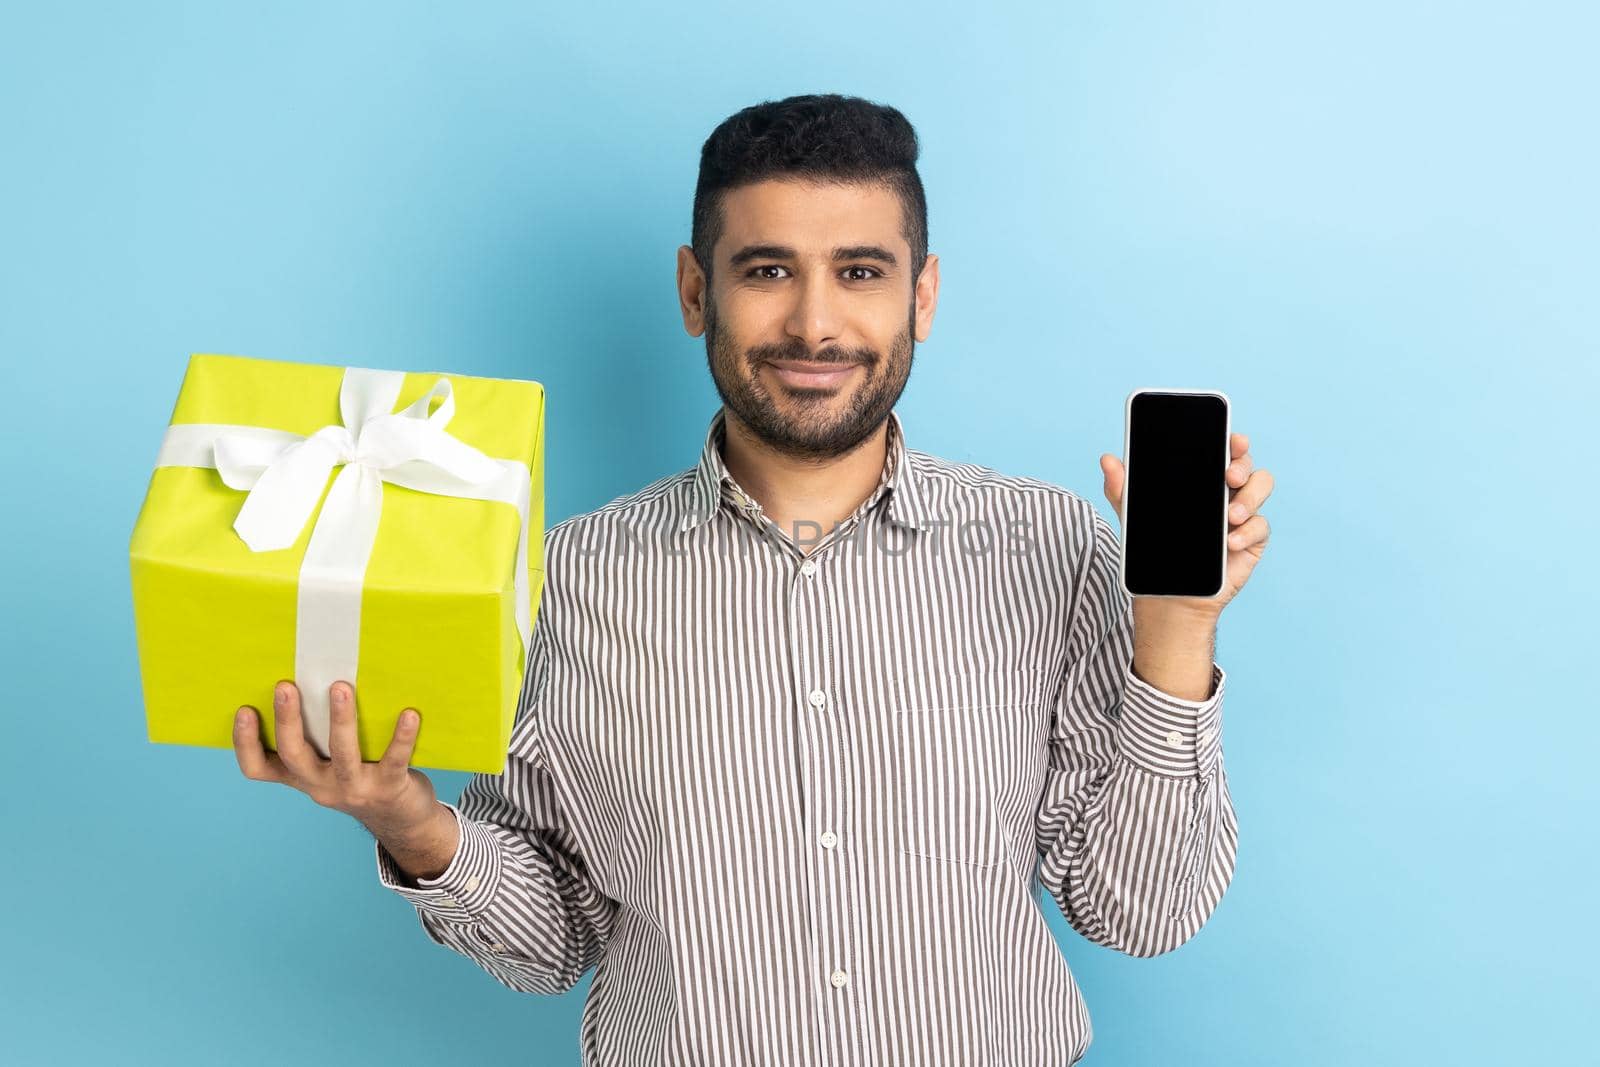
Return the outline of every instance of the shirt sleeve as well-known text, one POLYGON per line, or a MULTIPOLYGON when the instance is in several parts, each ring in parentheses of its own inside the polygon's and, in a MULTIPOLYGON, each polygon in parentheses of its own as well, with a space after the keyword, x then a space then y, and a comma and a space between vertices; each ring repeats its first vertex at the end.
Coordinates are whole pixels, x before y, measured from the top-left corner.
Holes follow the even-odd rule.
POLYGON ((600 957, 613 929, 618 906, 596 888, 547 766, 538 723, 550 676, 546 631, 536 616, 527 672, 505 767, 501 775, 475 774, 456 805, 442 802, 458 819, 460 846, 447 868, 435 879, 410 880, 380 841, 374 845, 379 882, 413 904, 425 933, 432 941, 468 957, 504 985, 522 992, 556 994, 569 990, 600 957))
POLYGON ((1171 951, 1194 936, 1219 904, 1236 868, 1237 826, 1221 755, 1221 717, 1226 675, 1213 661, 1211 696, 1199 701, 1180 698, 1153 687, 1133 672, 1132 599, 1120 583, 1121 546, 1109 523, 1089 506, 1094 528, 1069 625, 1067 673, 1050 727, 1045 788, 1036 816, 1036 841, 1041 855, 1040 876, 1074 929, 1097 943, 1132 956, 1147 957, 1171 951))

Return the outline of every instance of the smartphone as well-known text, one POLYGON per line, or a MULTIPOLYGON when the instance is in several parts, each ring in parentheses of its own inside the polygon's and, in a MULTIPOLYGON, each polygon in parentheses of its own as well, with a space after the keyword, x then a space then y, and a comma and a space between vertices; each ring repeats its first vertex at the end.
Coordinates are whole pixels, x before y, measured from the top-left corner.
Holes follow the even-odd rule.
POLYGON ((1131 596, 1216 597, 1224 590, 1226 572, 1229 492, 1225 477, 1230 458, 1231 417, 1229 397, 1219 390, 1137 388, 1127 395, 1123 457, 1125 478, 1119 514, 1123 541, 1121 572, 1123 587, 1131 596))

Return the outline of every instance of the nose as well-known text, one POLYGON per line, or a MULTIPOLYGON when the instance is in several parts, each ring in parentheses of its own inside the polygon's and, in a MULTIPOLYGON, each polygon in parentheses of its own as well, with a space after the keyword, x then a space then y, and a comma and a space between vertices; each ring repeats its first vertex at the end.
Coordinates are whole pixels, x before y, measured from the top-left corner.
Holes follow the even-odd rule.
POLYGON ((827 344, 838 340, 842 332, 841 312, 827 271, 813 271, 807 273, 795 288, 796 296, 794 305, 786 323, 786 329, 789 334, 804 341, 813 352, 827 344))

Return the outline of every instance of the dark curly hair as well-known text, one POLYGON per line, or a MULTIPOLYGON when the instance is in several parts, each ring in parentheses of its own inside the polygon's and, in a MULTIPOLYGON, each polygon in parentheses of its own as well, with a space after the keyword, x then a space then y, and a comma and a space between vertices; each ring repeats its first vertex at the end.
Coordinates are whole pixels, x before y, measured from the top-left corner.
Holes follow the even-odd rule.
POLYGON ((914 128, 899 110, 854 96, 825 94, 795 96, 745 107, 719 124, 703 144, 693 207, 691 249, 708 280, 712 274, 712 251, 724 225, 720 203, 726 190, 777 176, 848 182, 882 182, 899 194, 903 207, 902 231, 911 248, 911 274, 914 281, 927 257, 927 210, 923 186, 915 167, 920 148, 914 128))

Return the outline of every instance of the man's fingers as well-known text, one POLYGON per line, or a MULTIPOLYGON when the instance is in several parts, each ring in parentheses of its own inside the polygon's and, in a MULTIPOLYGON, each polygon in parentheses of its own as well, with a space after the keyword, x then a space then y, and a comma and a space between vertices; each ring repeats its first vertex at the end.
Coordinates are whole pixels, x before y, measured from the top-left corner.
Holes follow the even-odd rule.
POLYGON ((397 722, 395 732, 384 754, 379 761, 386 774, 404 773, 409 766, 419 732, 420 718, 416 710, 409 708, 402 711, 397 722))
POLYGON ((354 784, 361 763, 356 722, 356 712, 353 689, 347 682, 339 681, 330 685, 330 721, 329 748, 334 778, 346 789, 354 784))
POLYGON ((1245 484, 1253 468, 1253 459, 1246 454, 1233 460, 1228 466, 1226 472, 1228 484, 1234 488, 1240 488, 1245 484))
POLYGON ((237 761, 244 776, 252 780, 288 784, 281 762, 266 753, 261 738, 257 712, 252 706, 243 706, 236 715, 233 733, 233 742, 237 761))
POLYGON ((1255 513, 1271 493, 1274 483, 1272 475, 1265 469, 1256 469, 1249 477, 1245 484, 1234 493, 1229 509, 1229 521, 1233 524, 1239 524, 1255 513))
POLYGON ((1227 542, 1230 550, 1237 551, 1257 543, 1265 543, 1269 533, 1269 525, 1265 517, 1258 514, 1251 517, 1232 531, 1228 536, 1227 542))
POLYGON ((320 755, 313 750, 305 737, 298 687, 291 681, 280 681, 274 689, 276 747, 283 764, 306 783, 318 781, 320 775, 320 755))

